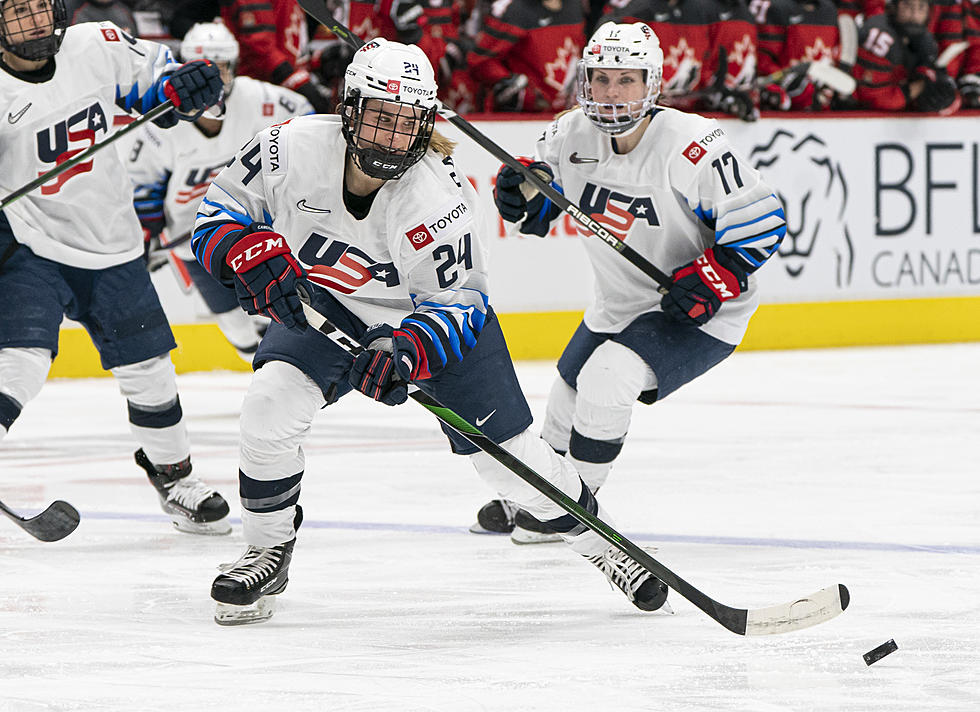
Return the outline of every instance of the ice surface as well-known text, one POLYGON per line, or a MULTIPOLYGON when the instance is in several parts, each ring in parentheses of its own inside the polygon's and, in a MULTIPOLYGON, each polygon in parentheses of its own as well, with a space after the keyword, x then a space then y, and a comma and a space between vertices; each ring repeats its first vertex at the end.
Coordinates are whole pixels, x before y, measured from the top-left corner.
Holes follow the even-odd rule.
MULTIPOLYGON (((505 538, 468 534, 475 512, 490 496, 466 460, 450 455, 432 416, 412 403, 390 409, 354 394, 319 414, 309 441, 302 501, 307 517, 296 548, 290 584, 272 621, 226 629, 213 624, 209 587, 220 563, 235 560, 244 549, 238 520, 230 537, 206 538, 176 533, 158 508, 154 492, 133 460, 125 403, 110 379, 50 381, 0 445, 0 499, 23 512, 37 512, 53 499, 66 498, 83 514, 79 529, 61 543, 37 543, 4 518, 0 526, 0 711, 125 710, 180 712, 219 710, 551 711, 955 711, 980 710, 980 375, 980 344, 892 348, 736 354, 712 372, 653 407, 637 406, 624 452, 600 496, 621 531, 660 548, 657 558, 718 601, 745 608, 781 604, 840 581, 849 587, 853 603, 842 616, 818 627, 780 637, 742 638, 725 630, 673 593, 674 616, 641 613, 562 544, 516 547, 505 538), (892 637, 900 650, 867 668, 860 656, 892 637)), ((179 377, 181 398, 191 431, 195 471, 226 494, 237 517, 237 418, 247 374, 196 374, 179 377)), ((518 368, 536 416, 541 416, 554 367, 527 363, 518 368)))

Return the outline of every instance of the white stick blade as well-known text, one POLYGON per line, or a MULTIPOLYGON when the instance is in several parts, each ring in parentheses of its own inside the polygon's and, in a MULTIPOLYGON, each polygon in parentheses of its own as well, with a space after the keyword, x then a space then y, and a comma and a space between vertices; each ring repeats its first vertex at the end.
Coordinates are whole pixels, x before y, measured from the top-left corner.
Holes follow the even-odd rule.
POLYGON ((837 584, 821 590, 811 595, 786 604, 748 611, 745 635, 770 635, 794 631, 806 628, 822 623, 839 615, 846 609, 849 603, 849 593, 843 585, 837 584))
POLYGON ((852 76, 841 70, 829 64, 818 62, 813 62, 808 69, 807 74, 813 80, 830 88, 839 94, 846 96, 852 95, 856 88, 856 81, 852 76))

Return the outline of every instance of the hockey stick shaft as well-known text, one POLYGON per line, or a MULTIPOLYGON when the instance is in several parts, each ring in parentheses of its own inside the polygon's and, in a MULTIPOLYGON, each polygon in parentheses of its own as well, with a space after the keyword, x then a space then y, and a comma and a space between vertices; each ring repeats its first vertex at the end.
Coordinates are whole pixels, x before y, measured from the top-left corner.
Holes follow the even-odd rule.
POLYGON ((49 542, 59 540, 69 535, 77 526, 80 520, 77 510, 70 504, 61 500, 57 500, 47 507, 44 511, 33 517, 27 518, 21 516, 0 501, 0 511, 24 530, 39 540, 49 542))
POLYGON ((140 127, 146 122, 155 119, 173 108, 172 100, 167 101, 152 109, 133 121, 128 125, 103 141, 93 145, 79 154, 64 162, 59 164, 51 170, 39 176, 7 196, 0 203, 0 210, 4 209, 15 201, 36 188, 43 185, 64 172, 87 159, 100 150, 140 127))
MULTIPOLYGON (((543 194, 563 212, 569 215, 585 229, 616 250, 632 264, 660 285, 658 289, 664 295, 672 283, 671 278, 573 203, 549 183, 545 181, 466 120, 440 103, 437 107, 437 113, 504 164, 522 175, 526 181, 543 194)), ((333 18, 324 0, 298 0, 300 6, 313 18, 357 51, 365 42, 333 18)))
MULTIPOLYGON (((441 421, 560 507, 583 525, 632 558, 647 570, 728 630, 741 635, 778 633, 811 626, 838 615, 848 605, 847 589, 840 585, 830 587, 804 599, 780 606, 754 611, 729 607, 714 600, 670 570, 637 545, 587 510, 524 463, 485 435, 475 426, 428 394, 416 389, 409 393, 410 397, 431 412, 441 421), (807 606, 804 602, 814 600, 817 604, 807 606)), ((314 308, 308 287, 301 282, 296 288, 309 325, 354 357, 365 350, 357 341, 334 326, 327 318, 314 308)))

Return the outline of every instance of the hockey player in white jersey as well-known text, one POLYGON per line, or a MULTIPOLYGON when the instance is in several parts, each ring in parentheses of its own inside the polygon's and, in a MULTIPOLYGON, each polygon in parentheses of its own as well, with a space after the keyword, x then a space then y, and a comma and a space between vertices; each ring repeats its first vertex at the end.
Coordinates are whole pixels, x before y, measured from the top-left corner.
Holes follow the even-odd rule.
POLYGON ((150 261, 167 259, 168 241, 177 242, 172 248, 180 271, 190 279, 227 339, 246 362, 250 362, 268 323, 267 318, 251 316, 240 309, 234 289, 217 283, 195 259, 189 244, 198 206, 212 179, 259 130, 297 115, 312 113, 314 109, 303 96, 285 88, 251 78, 234 76, 240 49, 237 40, 221 22, 197 23, 185 35, 180 47, 181 60, 186 61, 205 59, 212 61, 223 72, 223 111, 218 118, 205 114, 193 122, 186 122, 166 131, 150 125, 120 140, 120 149, 135 186, 135 207, 149 245, 150 261))
MULTIPOLYGON (((656 35, 646 24, 605 24, 589 39, 578 67, 578 108, 559 116, 537 143, 532 169, 548 176, 567 197, 650 262, 673 275, 669 292, 661 298, 654 281, 597 238, 583 239, 595 275, 595 291, 581 323, 558 362, 558 376, 551 390, 542 435, 554 448, 566 454, 594 493, 603 483, 626 438, 634 402, 649 404, 665 397, 725 359, 740 342, 758 302, 754 272, 777 251, 786 229, 782 205, 760 175, 730 144, 723 128, 714 120, 658 106, 663 55, 656 35)), ((541 193, 525 198, 522 175, 503 166, 496 181, 495 200, 501 216, 527 234, 545 236, 561 212, 541 193)), ((474 531, 509 532, 516 544, 555 540, 550 525, 504 501, 494 499, 480 510, 474 531)))
MULTIPOLYGON (((128 403, 129 423, 139 447, 135 457, 155 488, 161 505, 179 530, 207 534, 229 533, 227 501, 191 473, 189 445, 169 352, 176 344, 143 263, 141 232, 132 204, 132 188, 115 148, 100 151, 7 206, 0 215, 0 289, 4 302, 4 315, 0 322, 0 438, 6 434, 27 403, 40 391, 58 347, 59 328, 64 315, 84 325, 100 354, 102 366, 111 371, 128 403)), ((146 112, 170 98, 177 108, 155 119, 159 125, 175 125, 179 118, 190 119, 220 98, 221 84, 219 70, 206 60, 177 65, 166 46, 134 39, 110 23, 87 23, 69 27, 63 0, 4 0, 0 5, 0 110, 7 118, 0 122, 0 146, 4 159, 0 193, 9 194, 114 132, 113 118, 119 109, 146 112)))
MULTIPOLYGON (((271 596, 284 590, 301 515, 298 503, 305 466, 302 444, 317 411, 355 389, 389 406, 404 403, 409 380, 470 421, 594 514, 603 510, 572 468, 528 428, 532 420, 487 293, 488 246, 477 216, 478 201, 473 189, 451 158, 452 144, 433 132, 437 87, 431 66, 420 48, 377 39, 358 50, 346 72, 341 116, 301 117, 263 131, 216 177, 202 204, 194 235, 194 252, 211 274, 236 290, 247 311, 265 313, 274 319, 254 358, 256 371, 242 407, 240 473, 243 529, 248 547, 244 555, 215 579, 210 594, 218 602, 215 620, 222 625, 254 622, 271 616, 271 596), (356 359, 306 325, 294 286, 305 277, 312 285, 315 307, 368 349, 356 359)), ((478 472, 497 491, 555 525, 576 552, 588 557, 642 610, 656 610, 666 599, 666 586, 556 506, 456 433, 447 431, 454 452, 469 455, 478 472)))

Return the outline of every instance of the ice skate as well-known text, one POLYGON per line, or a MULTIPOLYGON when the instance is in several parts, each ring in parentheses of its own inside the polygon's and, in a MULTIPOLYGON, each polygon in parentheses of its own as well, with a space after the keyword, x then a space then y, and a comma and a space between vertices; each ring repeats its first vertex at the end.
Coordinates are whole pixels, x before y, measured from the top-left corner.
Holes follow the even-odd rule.
POLYGON ((275 608, 274 596, 284 591, 288 583, 288 570, 296 538, 285 543, 272 547, 249 546, 241 558, 233 564, 222 566, 222 573, 217 576, 212 585, 211 596, 217 603, 214 619, 217 624, 226 626, 251 624, 268 620, 273 615, 275 608))
MULTIPOLYGON (((589 561, 603 572, 610 583, 620 589, 635 606, 644 611, 655 611, 665 606, 668 592, 667 586, 630 557, 614 546, 609 546, 605 551, 597 555, 586 557, 589 561)), ((672 612, 668 604, 665 612, 672 612)))
POLYGON ((470 533, 481 534, 510 534, 514 529, 514 519, 518 509, 516 505, 506 500, 496 499, 484 505, 477 514, 477 521, 469 529, 470 533))
POLYGON ((225 535, 231 533, 231 526, 226 518, 229 513, 229 506, 222 496, 191 473, 190 459, 171 465, 157 466, 150 461, 143 450, 139 449, 135 454, 135 460, 147 473, 149 479, 158 493, 163 511, 170 516, 175 527, 182 532, 206 535, 225 535))
POLYGON ((511 541, 518 545, 562 542, 561 536, 556 532, 521 508, 514 516, 514 527, 511 533, 511 541))

